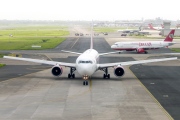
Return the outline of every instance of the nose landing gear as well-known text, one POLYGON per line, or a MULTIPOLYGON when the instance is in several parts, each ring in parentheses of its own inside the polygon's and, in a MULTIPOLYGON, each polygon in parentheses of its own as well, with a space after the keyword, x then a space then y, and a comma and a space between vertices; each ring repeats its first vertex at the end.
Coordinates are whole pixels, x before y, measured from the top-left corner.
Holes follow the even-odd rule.
POLYGON ((89 77, 88 75, 84 75, 83 78, 84 82, 83 80, 83 85, 88 85, 88 81, 87 81, 89 77))
POLYGON ((88 81, 86 79, 84 82, 83 80, 83 85, 88 85, 88 81))

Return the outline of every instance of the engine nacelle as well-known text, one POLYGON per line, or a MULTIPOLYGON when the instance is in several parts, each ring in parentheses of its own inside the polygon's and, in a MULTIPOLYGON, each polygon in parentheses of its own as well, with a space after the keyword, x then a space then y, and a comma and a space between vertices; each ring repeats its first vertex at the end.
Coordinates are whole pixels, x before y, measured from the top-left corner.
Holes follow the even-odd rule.
POLYGON ((142 48, 138 48, 137 51, 138 53, 142 53, 146 51, 142 48))
POLYGON ((54 76, 60 76, 63 72, 63 71, 62 67, 58 66, 54 66, 52 69, 52 71, 51 71, 54 76))
POLYGON ((118 77, 122 77, 125 73, 124 68, 122 66, 118 66, 114 68, 114 75, 118 77))

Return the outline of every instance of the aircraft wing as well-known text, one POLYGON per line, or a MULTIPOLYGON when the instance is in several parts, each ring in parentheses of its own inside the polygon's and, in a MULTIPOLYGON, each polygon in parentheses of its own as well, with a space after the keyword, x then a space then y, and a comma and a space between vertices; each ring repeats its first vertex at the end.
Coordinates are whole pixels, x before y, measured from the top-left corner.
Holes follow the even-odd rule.
POLYGON ((120 65, 120 66, 124 66, 138 64, 149 63, 156 62, 167 61, 171 60, 175 60, 178 58, 176 57, 171 57, 173 58, 169 58, 155 59, 144 60, 134 61, 123 62, 111 63, 99 64, 99 68, 112 67, 120 65))
POLYGON ((5 56, 2 58, 17 60, 25 61, 37 63, 45 64, 50 65, 54 65, 52 66, 57 65, 59 65, 67 67, 76 67, 76 64, 74 63, 69 63, 61 62, 53 61, 43 60, 37 59, 25 58, 13 57, 9 56, 5 56))

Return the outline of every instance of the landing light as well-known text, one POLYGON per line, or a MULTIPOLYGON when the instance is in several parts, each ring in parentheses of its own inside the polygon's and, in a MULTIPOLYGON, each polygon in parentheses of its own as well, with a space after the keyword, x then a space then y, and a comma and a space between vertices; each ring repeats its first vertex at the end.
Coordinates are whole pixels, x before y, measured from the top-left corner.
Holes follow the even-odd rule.
POLYGON ((85 80, 87 80, 89 78, 88 75, 84 75, 83 78, 85 80))

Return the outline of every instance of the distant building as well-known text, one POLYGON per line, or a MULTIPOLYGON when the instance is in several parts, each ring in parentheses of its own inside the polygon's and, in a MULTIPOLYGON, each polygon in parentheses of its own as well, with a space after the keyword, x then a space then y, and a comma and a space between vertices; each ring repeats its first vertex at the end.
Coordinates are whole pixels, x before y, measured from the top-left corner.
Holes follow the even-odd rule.
POLYGON ((180 36, 180 29, 172 28, 171 27, 171 21, 163 21, 164 29, 161 30, 161 35, 163 36, 167 36, 171 30, 171 29, 175 29, 174 37, 175 36, 180 36))

